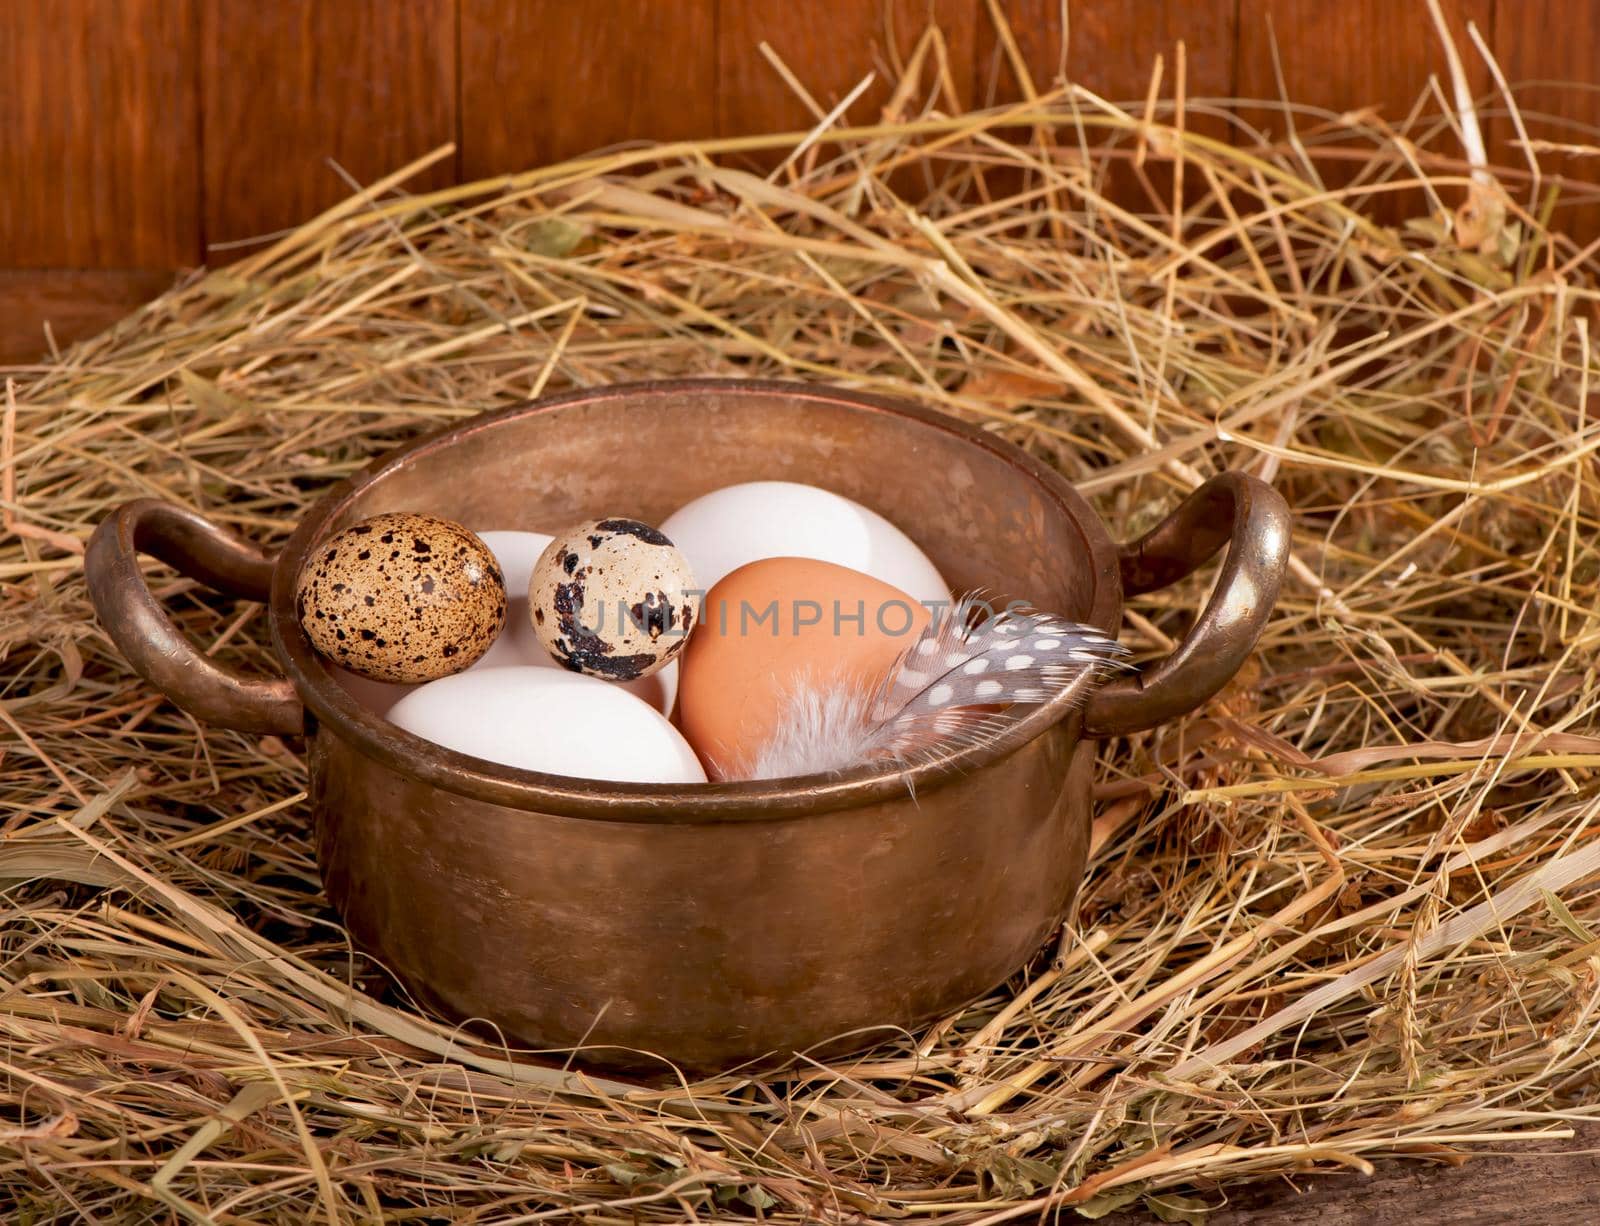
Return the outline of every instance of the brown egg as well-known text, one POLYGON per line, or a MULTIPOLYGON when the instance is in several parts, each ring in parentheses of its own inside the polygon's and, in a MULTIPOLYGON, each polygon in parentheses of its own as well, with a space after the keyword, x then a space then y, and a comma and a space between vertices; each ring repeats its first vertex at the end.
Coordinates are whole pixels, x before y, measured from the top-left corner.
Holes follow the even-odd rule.
POLYGON ((740 777, 779 720, 784 701, 801 684, 847 683, 868 689, 877 685, 930 620, 931 611, 897 588, 849 568, 806 558, 770 558, 746 564, 717 582, 703 600, 700 621, 682 652, 677 715, 679 726, 714 778, 740 777))
POLYGON ((503 577, 494 555, 479 537, 452 521, 414 513, 388 513, 355 524, 329 540, 303 567, 297 582, 297 615, 315 650, 353 672, 372 680, 408 683, 427 681, 463 671, 486 653, 505 624, 507 601, 503 577))

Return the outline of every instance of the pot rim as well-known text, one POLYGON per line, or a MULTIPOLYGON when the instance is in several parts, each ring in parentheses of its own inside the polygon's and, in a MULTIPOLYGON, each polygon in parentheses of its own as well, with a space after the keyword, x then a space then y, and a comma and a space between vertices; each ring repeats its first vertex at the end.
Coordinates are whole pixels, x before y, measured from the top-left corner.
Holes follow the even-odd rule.
POLYGON ((1077 739, 1088 677, 1025 715, 988 742, 900 766, 864 766, 847 772, 774 780, 691 785, 627 783, 591 780, 502 766, 439 746, 383 720, 342 687, 300 628, 295 612, 295 584, 302 562, 336 514, 387 471, 511 418, 560 411, 573 405, 697 393, 779 395, 909 419, 983 449, 1031 481, 1074 522, 1088 549, 1094 586, 1088 622, 1111 636, 1117 633, 1122 608, 1117 551, 1098 515, 1063 476, 1015 445, 946 414, 886 397, 785 381, 699 378, 634 382, 568 392, 482 414, 424 436, 379 457, 323 495, 302 518, 275 562, 268 608, 273 647, 305 705, 320 724, 390 770, 450 792, 511 808, 584 819, 657 823, 760 821, 857 807, 908 794, 914 797, 1008 756, 1062 722, 1077 739))

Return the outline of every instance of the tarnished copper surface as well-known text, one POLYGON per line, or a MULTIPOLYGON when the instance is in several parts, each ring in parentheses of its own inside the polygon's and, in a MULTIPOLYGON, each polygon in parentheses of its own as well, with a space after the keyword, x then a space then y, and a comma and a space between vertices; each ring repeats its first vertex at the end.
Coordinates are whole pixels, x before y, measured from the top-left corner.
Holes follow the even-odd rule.
POLYGON ((1186 577, 1231 541, 1215 590, 1186 639, 1168 657, 1150 668, 1110 681, 1093 696, 1084 721, 1088 736, 1103 737, 1140 731, 1182 715, 1222 688, 1249 655, 1276 601, 1288 554, 1291 526, 1288 507, 1276 490, 1242 473, 1225 473, 1206 483, 1150 533, 1120 549, 1119 567, 1124 595, 1136 595, 1168 585, 1186 577))
POLYGON ((513 1039, 538 1046, 607 1045, 606 1062, 641 1063, 649 1051, 699 1069, 792 1050, 861 1028, 915 1024, 990 988, 1015 969, 1066 916, 1084 867, 1093 753, 1082 728, 1106 735, 1148 727, 1192 708, 1223 686, 1255 642, 1275 597, 1288 549, 1288 520, 1281 497, 1255 479, 1229 473, 1195 492, 1163 526, 1119 553, 1093 512, 1057 473, 992 435, 916 408, 838 390, 708 379, 583 391, 480 417, 391 454, 316 503, 274 563, 192 513, 148 501, 128 504, 97 530, 86 564, 98 614, 136 669, 184 707, 221 726, 283 732, 307 728, 318 851, 326 888, 354 933, 422 998, 449 1015, 490 1020, 513 1039), (1093 694, 1082 712, 1069 694, 1027 715, 994 742, 901 770, 688 788, 578 780, 499 767, 423 742, 367 712, 334 681, 294 621, 293 590, 301 559, 340 527, 385 510, 419 510, 483 528, 539 530, 602 513, 657 522, 688 499, 731 482, 789 479, 830 487, 893 518, 921 544, 957 589, 980 587, 1116 631, 1123 593, 1171 583, 1229 544, 1221 581, 1191 633, 1168 660, 1093 694), (143 585, 134 550, 152 552, 205 582, 256 598, 271 570, 270 625, 286 680, 238 678, 205 659, 179 636, 143 585))
POLYGON ((136 555, 145 552, 216 590, 254 600, 267 599, 275 560, 257 547, 212 524, 191 510, 150 498, 125 503, 97 527, 86 549, 85 568, 90 596, 100 620, 136 671, 180 706, 206 722, 246 731, 298 734, 302 731, 302 706, 291 681, 283 678, 244 677, 208 659, 179 634, 144 583, 136 555))

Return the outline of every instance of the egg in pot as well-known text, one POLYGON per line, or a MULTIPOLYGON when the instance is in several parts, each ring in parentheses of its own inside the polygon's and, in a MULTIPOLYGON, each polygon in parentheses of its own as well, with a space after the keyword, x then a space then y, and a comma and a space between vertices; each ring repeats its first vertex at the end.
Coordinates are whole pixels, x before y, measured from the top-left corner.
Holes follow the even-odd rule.
POLYGON ((790 698, 801 685, 823 690, 842 685, 866 691, 881 683, 893 665, 930 623, 932 612, 902 590, 853 569, 811 559, 787 557, 758 560, 732 571, 705 595, 699 624, 684 651, 681 663, 677 716, 680 728, 713 779, 746 778, 755 756, 771 738, 790 698))
POLYGON ((502 572, 493 554, 479 537, 452 521, 410 512, 377 515, 343 530, 318 549, 297 577, 296 614, 313 647, 325 657, 367 680, 406 683, 426 681, 464 671, 487 652, 505 624, 507 602, 502 572))
POLYGON ((695 622, 695 583, 686 561, 668 538, 652 526, 630 519, 615 517, 585 522, 555 538, 535 562, 529 586, 529 609, 535 632, 552 657, 567 669, 614 681, 629 682, 655 674, 680 652, 695 622))
POLYGON ((933 563, 904 531, 873 510, 829 490, 789 481, 755 481, 724 487, 700 496, 673 512, 660 527, 683 553, 701 586, 709 589, 733 570, 750 562, 773 557, 808 558, 849 567, 899 588, 919 601, 948 601, 951 591, 933 563))
POLYGON ((501 765, 577 778, 626 782, 690 784, 704 782, 704 770, 683 737, 662 714, 618 685, 544 665, 471 670, 413 688, 392 707, 388 717, 398 727, 447 748, 501 765))
MULTIPOLYGON (((505 628, 485 655, 471 667, 475 670, 522 665, 546 667, 562 667, 548 652, 537 636, 529 604, 532 571, 538 559, 554 538, 546 533, 506 530, 478 530, 478 534, 493 552, 502 569, 507 589, 508 608, 505 628)), ((620 685, 664 714, 670 714, 675 700, 678 670, 675 658, 663 668, 629 682, 620 685)))

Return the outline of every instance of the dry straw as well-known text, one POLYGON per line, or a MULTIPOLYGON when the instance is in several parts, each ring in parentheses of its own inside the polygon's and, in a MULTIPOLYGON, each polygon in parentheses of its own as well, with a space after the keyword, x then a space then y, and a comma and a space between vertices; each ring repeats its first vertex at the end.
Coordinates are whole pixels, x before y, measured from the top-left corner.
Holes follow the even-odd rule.
MULTIPOLYGON (((1600 413, 1593 411, 1596 245, 1579 247, 1551 223, 1556 181, 1523 164, 1488 174, 1469 98, 1437 89, 1404 124, 1273 106, 1245 112, 1286 137, 1264 138, 1225 104, 1170 97, 1158 74, 1146 101, 1119 108, 1078 87, 1035 88, 1015 107, 951 113, 937 34, 928 33, 881 123, 785 136, 631 149, 419 197, 402 192, 410 167, 230 268, 195 277, 102 336, 16 375, 4 419, 3 652, 0 1194, 27 1221, 90 1217, 205 1221, 893 1219, 978 1225, 1146 1203, 1172 1220, 1225 1202, 1228 1183, 1411 1156, 1442 1161, 1519 1136, 1562 1137, 1595 1113, 1600 989, 1600 736, 1595 736, 1600 413), (315 496, 370 457, 419 432, 556 388, 705 373, 819 380, 934 404, 1035 450, 1084 488, 1123 537, 1147 527, 1199 478, 1231 466, 1272 477, 1298 508, 1294 570, 1257 658, 1231 689, 1191 719, 1104 749, 1093 858, 1075 925, 1012 981, 958 1013, 832 1064, 800 1054, 784 1074, 622 1084, 530 1062, 415 1010, 350 943, 319 892, 295 745, 201 727, 134 679, 92 619, 81 574, 82 541, 112 505, 139 494, 179 500, 259 539, 281 537, 315 496)), ((262 613, 156 571, 158 595, 209 654, 267 670, 262 613)), ((1182 634, 1200 587, 1135 601, 1125 637, 1148 657, 1182 634)))

